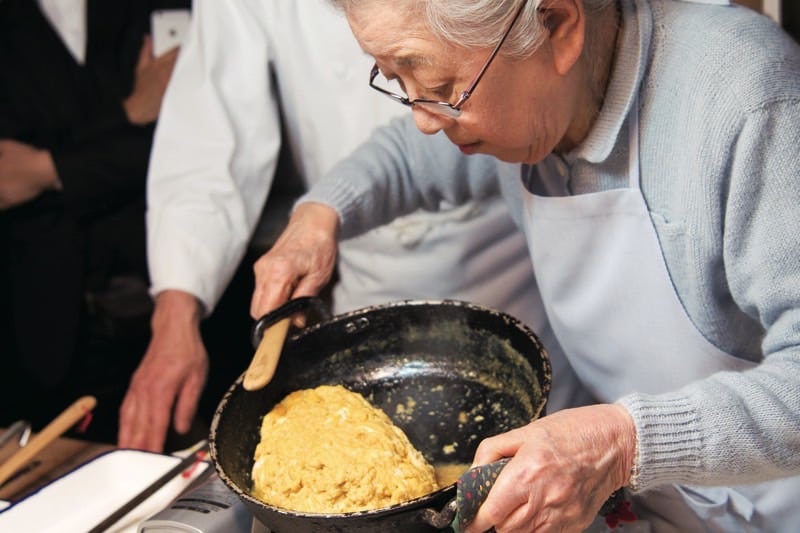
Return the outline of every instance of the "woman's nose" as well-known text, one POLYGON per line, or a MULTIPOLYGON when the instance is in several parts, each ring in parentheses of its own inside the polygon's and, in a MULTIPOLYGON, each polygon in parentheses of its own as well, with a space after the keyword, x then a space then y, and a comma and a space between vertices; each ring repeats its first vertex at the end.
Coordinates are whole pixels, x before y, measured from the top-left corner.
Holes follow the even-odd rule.
POLYGON ((422 132, 428 135, 432 135, 449 126, 455 119, 431 112, 421 107, 413 106, 412 111, 416 126, 422 132))

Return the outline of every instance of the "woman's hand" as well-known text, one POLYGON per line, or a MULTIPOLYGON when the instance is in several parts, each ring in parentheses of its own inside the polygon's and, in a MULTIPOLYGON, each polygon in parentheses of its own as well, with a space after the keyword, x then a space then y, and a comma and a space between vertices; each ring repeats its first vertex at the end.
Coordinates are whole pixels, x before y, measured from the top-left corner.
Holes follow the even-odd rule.
MULTIPOLYGON (((257 319, 292 298, 317 295, 331 278, 335 265, 337 253, 339 222, 338 214, 334 209, 323 204, 309 202, 298 206, 292 215, 286 228, 271 249, 255 262, 254 266, 255 278, 255 288, 251 305, 251 316, 257 319)), ((303 326, 303 317, 295 319, 295 325, 303 326)))
POLYGON ((627 411, 620 405, 589 406, 559 411, 537 420, 524 427, 484 440, 476 452, 474 464, 485 464, 507 456, 512 458, 500 474, 466 533, 480 533, 494 527, 498 533, 509 532, 583 531, 591 524, 603 504, 613 491, 628 484, 635 453, 635 427, 627 411))

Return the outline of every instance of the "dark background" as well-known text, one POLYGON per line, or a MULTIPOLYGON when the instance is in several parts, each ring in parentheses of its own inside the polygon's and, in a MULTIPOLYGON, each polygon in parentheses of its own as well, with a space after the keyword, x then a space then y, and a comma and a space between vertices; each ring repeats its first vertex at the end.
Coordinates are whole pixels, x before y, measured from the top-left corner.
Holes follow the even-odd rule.
POLYGON ((781 18, 784 28, 800 43, 800 2, 797 0, 782 0, 781 18))

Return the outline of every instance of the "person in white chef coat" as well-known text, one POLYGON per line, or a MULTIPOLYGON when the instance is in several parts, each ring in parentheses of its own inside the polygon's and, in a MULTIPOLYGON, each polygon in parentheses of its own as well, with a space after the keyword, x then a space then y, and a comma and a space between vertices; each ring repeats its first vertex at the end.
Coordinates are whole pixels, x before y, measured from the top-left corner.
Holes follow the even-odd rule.
MULTIPOLYGON (((370 62, 351 34, 346 19, 323 0, 228 1, 204 0, 194 2, 192 24, 166 95, 157 129, 148 182, 148 258, 156 307, 152 324, 152 341, 132 381, 121 414, 120 445, 160 451, 170 423, 180 432, 189 430, 207 376, 209 359, 230 355, 208 353, 201 332, 200 323, 214 312, 217 302, 244 257, 272 185, 281 143, 281 115, 294 164, 306 185, 312 184, 367 137, 372 129, 405 111, 375 93, 364 83, 370 62)), ((590 396, 579 387, 548 327, 528 259, 524 236, 509 217, 498 195, 456 207, 442 206, 441 213, 415 213, 343 244, 338 257, 338 281, 333 291, 333 311, 339 312, 400 299, 454 298, 478 303, 507 312, 531 326, 550 353, 554 377, 549 410, 590 401, 590 396)), ((252 354, 250 350, 239 364, 243 372, 252 354)))
POLYGON ((615 489, 626 488, 613 518, 627 520, 624 531, 800 531, 800 158, 800 47, 769 18, 720 0, 440 0, 379 2, 338 0, 362 48, 374 58, 368 85, 410 112, 406 118, 381 129, 302 197, 277 245, 258 261, 251 313, 256 317, 295 295, 315 292, 336 252, 336 238, 346 239, 422 206, 465 202, 500 190, 510 212, 525 230, 540 292, 554 333, 581 380, 602 403, 563 410, 482 442, 473 458, 476 465, 510 457, 467 531, 571 531, 608 526, 596 516, 615 489))

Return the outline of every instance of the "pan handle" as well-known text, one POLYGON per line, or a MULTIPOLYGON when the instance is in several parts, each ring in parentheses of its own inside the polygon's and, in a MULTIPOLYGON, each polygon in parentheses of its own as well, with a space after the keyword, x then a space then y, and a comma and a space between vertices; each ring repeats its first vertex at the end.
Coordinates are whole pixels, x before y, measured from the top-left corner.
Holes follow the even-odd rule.
POLYGON ((305 297, 300 297, 290 300, 257 320, 253 327, 251 341, 255 349, 257 349, 265 330, 279 321, 289 317, 298 312, 307 310, 313 307, 326 321, 330 318, 330 313, 327 309, 323 300, 316 297, 309 296, 305 297))
MULTIPOLYGON (((486 498, 497 477, 510 459, 506 458, 494 462, 473 467, 459 477, 457 484, 457 496, 451 500, 439 511, 428 508, 423 511, 422 518, 425 523, 439 529, 452 528, 455 533, 460 533, 474 518, 480 506, 486 498)), ((607 517, 614 514, 614 520, 627 522, 634 521, 636 518, 629 509, 629 503, 624 500, 623 489, 618 489, 611 494, 598 513, 602 516, 607 517)))
POLYGON ((420 515, 421 519, 424 523, 433 527, 439 530, 443 530, 453 526, 454 520, 457 513, 457 505, 456 498, 451 498, 442 508, 440 512, 432 508, 427 508, 423 509, 420 515))
POLYGON ((438 529, 444 529, 450 527, 458 533, 475 517, 478 509, 485 499, 495 479, 510 459, 504 458, 492 463, 472 467, 461 475, 457 482, 457 492, 456 497, 452 499, 439 511, 429 508, 423 511, 421 517, 424 522, 438 529))

